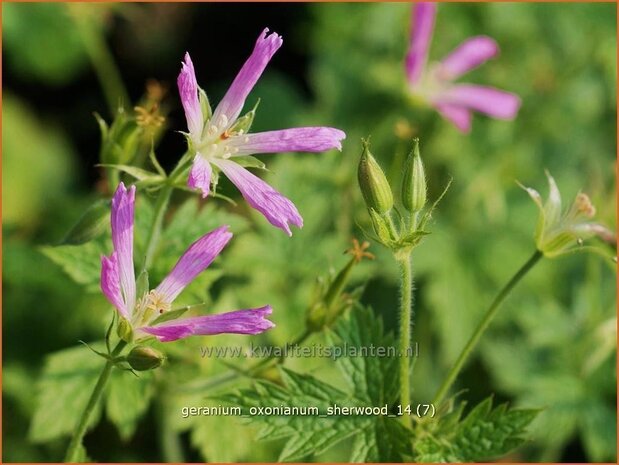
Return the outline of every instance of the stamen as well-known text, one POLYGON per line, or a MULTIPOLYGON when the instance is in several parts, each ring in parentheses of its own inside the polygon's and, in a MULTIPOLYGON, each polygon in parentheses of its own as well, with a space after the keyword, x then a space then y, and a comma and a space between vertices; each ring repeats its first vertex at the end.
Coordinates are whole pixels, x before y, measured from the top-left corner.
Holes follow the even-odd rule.
POLYGON ((595 216, 596 210, 592 203, 587 195, 583 193, 579 193, 576 197, 575 204, 578 212, 583 214, 590 218, 595 216))

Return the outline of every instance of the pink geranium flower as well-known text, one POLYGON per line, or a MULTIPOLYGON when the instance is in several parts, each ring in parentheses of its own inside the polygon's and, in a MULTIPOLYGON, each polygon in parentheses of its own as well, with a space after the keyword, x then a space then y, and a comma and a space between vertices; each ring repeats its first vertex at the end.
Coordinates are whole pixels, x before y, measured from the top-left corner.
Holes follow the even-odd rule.
POLYGON ((101 290, 123 318, 127 320, 138 335, 153 335, 163 342, 172 341, 194 335, 212 335, 224 333, 249 334, 258 334, 275 326, 266 317, 273 311, 269 305, 260 308, 234 311, 227 313, 178 319, 157 324, 155 320, 163 313, 170 310, 172 303, 185 287, 216 258, 232 237, 227 226, 222 226, 201 237, 190 246, 171 271, 157 287, 141 296, 136 296, 136 283, 133 260, 133 240, 135 185, 128 189, 120 182, 112 200, 111 222, 114 253, 108 257, 102 256, 101 281, 101 290))
POLYGON ((213 179, 213 168, 222 172, 234 183, 251 206, 261 212, 270 223, 291 235, 289 223, 302 228, 303 220, 292 202, 242 166, 240 157, 256 154, 293 151, 320 152, 335 148, 341 151, 341 142, 345 137, 345 133, 337 129, 326 127, 304 127, 247 134, 244 125, 248 120, 239 117, 247 97, 275 53, 282 46, 282 38, 274 33, 268 34, 267 28, 259 36, 252 53, 241 69, 220 103, 212 114, 205 95, 198 86, 192 61, 187 52, 178 80, 178 87, 188 126, 190 142, 196 153, 188 180, 188 186, 201 190, 203 198, 208 195, 213 179))
POLYGON ((408 83, 412 93, 430 104, 444 117, 451 122, 462 132, 470 132, 473 110, 498 119, 512 120, 516 115, 521 104, 520 98, 515 94, 489 87, 471 84, 455 84, 455 80, 467 72, 476 68, 499 53, 499 48, 495 40, 486 36, 478 36, 467 39, 445 58, 440 62, 427 66, 428 54, 431 42, 436 14, 437 3, 415 3, 413 8, 412 27, 409 50, 406 57, 405 65, 408 83))

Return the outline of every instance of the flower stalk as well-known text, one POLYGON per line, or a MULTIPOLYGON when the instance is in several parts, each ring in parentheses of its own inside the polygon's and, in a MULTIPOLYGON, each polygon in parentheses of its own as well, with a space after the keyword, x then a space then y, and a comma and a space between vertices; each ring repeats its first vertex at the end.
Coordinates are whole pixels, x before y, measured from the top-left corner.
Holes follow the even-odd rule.
POLYGON ((115 363, 115 359, 122 351, 126 345, 126 342, 121 340, 112 351, 99 377, 91 395, 85 408, 81 415, 66 452, 64 462, 68 463, 81 461, 79 456, 80 454, 80 447, 88 425, 91 415, 100 399, 107 384, 113 367, 115 363))
MULTIPOLYGON (((401 269, 400 321, 400 337, 399 341, 400 359, 400 403, 404 409, 410 403, 410 365, 408 355, 410 354, 413 316, 413 278, 411 258, 411 253, 409 251, 400 257, 396 257, 401 269)), ((404 414, 401 419, 405 426, 410 426, 410 416, 404 414)))
POLYGON ((432 401, 433 404, 439 404, 443 399, 452 385, 472 352, 496 315, 501 305, 509 295, 513 289, 539 261, 544 256, 541 251, 536 250, 523 266, 518 270, 501 290, 494 299, 480 322, 461 352, 456 361, 448 373, 445 379, 437 391, 432 401))

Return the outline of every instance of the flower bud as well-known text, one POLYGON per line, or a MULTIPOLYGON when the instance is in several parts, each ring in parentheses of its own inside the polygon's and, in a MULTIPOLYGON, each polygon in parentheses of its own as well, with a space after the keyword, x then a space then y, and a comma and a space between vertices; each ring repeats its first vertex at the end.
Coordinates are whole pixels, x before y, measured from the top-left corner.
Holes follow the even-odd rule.
POLYGON ((137 371, 145 371, 158 368, 163 364, 165 357, 162 353, 150 347, 142 346, 137 346, 132 349, 126 357, 126 361, 131 367, 133 369, 137 371))
POLYGON ((367 206, 382 215, 390 211, 393 206, 393 197, 390 185, 383 171, 369 150, 369 141, 363 140, 363 150, 358 168, 358 180, 360 188, 367 206))
POLYGON ((133 329, 129 321, 124 318, 121 318, 118 324, 117 329, 117 333, 118 337, 126 342, 131 342, 133 339, 133 329))
POLYGON ((403 205, 408 211, 413 213, 422 210, 426 202, 426 194, 427 190, 424 167, 420 156, 419 143, 419 139, 415 138, 413 142, 413 148, 406 161, 402 184, 402 201, 403 205))

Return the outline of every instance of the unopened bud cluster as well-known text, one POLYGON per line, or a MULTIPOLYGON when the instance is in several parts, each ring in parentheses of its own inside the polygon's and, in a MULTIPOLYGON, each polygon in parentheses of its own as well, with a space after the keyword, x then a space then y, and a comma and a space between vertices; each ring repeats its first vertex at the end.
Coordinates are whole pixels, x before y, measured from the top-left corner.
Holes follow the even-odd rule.
POLYGON ((394 201, 393 189, 384 172, 370 151, 369 141, 363 139, 363 149, 358 169, 358 179, 360 188, 371 219, 374 233, 378 241, 394 250, 405 248, 410 248, 416 245, 424 234, 423 227, 431 212, 427 211, 420 219, 419 214, 424 210, 427 200, 427 188, 425 172, 419 149, 419 139, 414 139, 412 149, 405 162, 402 175, 402 182, 399 199, 404 212, 399 211, 394 201), (395 222, 393 214, 397 214, 395 222))

